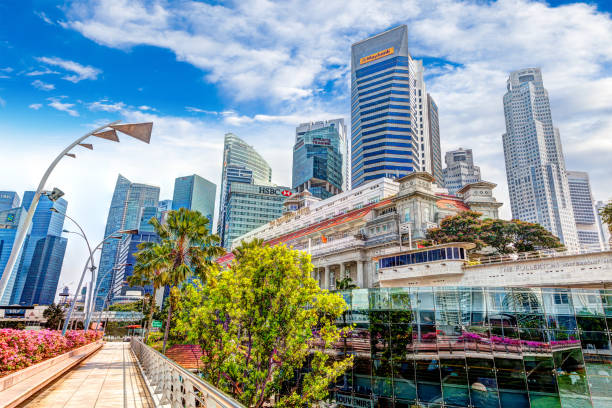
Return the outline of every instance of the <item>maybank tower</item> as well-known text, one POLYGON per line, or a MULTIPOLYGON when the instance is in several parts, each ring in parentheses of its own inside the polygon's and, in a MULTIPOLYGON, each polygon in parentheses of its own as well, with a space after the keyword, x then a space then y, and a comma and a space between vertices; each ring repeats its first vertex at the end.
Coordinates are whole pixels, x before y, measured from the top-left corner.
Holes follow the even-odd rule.
POLYGON ((439 132, 437 108, 432 99, 428 97, 423 79, 424 72, 422 62, 412 59, 408 51, 407 27, 402 25, 352 45, 351 72, 351 148, 352 187, 356 187, 370 180, 386 177, 397 178, 404 176, 413 171, 425 171, 441 179, 441 166, 439 132), (436 122, 431 127, 430 119, 436 122))

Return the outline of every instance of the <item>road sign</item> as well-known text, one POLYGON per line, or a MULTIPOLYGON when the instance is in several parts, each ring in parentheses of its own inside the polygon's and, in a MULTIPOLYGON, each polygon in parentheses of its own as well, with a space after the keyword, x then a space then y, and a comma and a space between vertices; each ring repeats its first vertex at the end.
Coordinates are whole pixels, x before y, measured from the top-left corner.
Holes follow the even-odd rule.
POLYGON ((152 327, 155 328, 161 328, 162 326, 162 321, 154 320, 152 322, 152 327))

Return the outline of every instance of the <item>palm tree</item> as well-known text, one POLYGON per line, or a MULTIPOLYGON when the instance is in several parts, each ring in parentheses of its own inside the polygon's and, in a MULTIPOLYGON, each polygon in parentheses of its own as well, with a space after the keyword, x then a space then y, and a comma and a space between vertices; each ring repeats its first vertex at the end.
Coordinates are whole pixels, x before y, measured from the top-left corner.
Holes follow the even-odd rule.
MULTIPOLYGON (((165 224, 161 224, 157 218, 153 218, 149 221, 162 241, 152 244, 147 253, 147 267, 158 272, 164 276, 163 280, 171 289, 180 285, 192 276, 199 277, 204 284, 218 268, 215 259, 225 253, 224 249, 218 245, 221 239, 216 235, 211 235, 209 229, 209 220, 197 211, 180 208, 181 209, 169 212, 165 224)), ((169 303, 163 342, 163 352, 165 352, 173 309, 172 301, 169 303)))
POLYGON ((153 313, 155 309, 155 302, 157 290, 164 286, 167 275, 155 268, 151 261, 155 259, 155 242, 144 242, 137 247, 141 250, 135 254, 136 262, 133 274, 128 279, 128 283, 132 286, 143 286, 151 285, 153 288, 147 322, 147 327, 144 340, 146 344, 149 335, 153 317, 153 313))
POLYGON ((345 290, 358 289, 358 285, 354 284, 351 278, 347 276, 339 281, 337 279, 336 282, 336 290, 345 290))

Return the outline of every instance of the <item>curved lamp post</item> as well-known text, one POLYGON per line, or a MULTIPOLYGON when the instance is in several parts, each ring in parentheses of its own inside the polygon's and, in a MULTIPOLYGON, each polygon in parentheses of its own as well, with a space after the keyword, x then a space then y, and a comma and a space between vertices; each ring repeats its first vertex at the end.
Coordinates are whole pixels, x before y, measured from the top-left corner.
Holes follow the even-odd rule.
MULTIPOLYGON (((64 323, 62 334, 65 335, 68 327, 69 321, 73 312, 79 292, 80 290, 89 265, 91 259, 93 259, 93 255, 96 251, 100 249, 105 242, 111 239, 123 239, 123 235, 116 235, 119 234, 133 234, 137 233, 137 230, 118 230, 103 239, 91 252, 90 257, 88 257, 86 262, 82 273, 72 302, 71 303, 69 311, 64 323)), ((84 309, 84 313, 86 317, 86 321, 89 311, 84 309)), ((90 292, 87 296, 91 296, 90 292)))
POLYGON ((82 136, 73 142, 59 154, 51 164, 44 174, 39 184, 23 223, 19 228, 12 247, 11 252, 0 281, 0 302, 3 297, 13 273, 13 269, 30 226, 39 200, 43 192, 46 183, 51 173, 60 161, 66 156, 76 158, 75 154, 70 152, 74 147, 79 146, 93 150, 93 145, 89 143, 83 143, 88 137, 93 136, 112 141, 119 142, 117 131, 133 137, 146 143, 150 142, 152 127, 152 122, 136 124, 119 124, 120 121, 115 121, 100 127, 82 136))
MULTIPOLYGON (((95 305, 96 300, 98 297, 99 289, 100 291, 102 281, 104 281, 111 271, 119 270, 123 267, 128 266, 133 266, 129 263, 123 263, 125 264, 118 265, 108 270, 102 278, 97 284, 92 301, 95 305)), ((100 323, 101 317, 105 308, 108 298, 108 293, 104 301, 101 309, 99 312, 95 327, 97 332, 100 323)), ((93 317, 94 310, 91 311, 91 317, 93 317)))

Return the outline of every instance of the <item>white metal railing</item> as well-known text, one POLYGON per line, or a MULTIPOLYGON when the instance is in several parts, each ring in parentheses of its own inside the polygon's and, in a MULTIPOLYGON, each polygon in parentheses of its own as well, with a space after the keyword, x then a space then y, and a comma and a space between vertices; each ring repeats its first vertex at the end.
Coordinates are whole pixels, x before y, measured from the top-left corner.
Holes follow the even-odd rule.
POLYGON ((215 387, 195 375, 160 353, 143 343, 141 339, 132 337, 130 344, 131 348, 139 362, 150 385, 153 390, 156 406, 173 408, 177 407, 190 408, 200 407, 205 408, 224 408, 228 407, 239 408, 245 408, 244 406, 215 387))
POLYGON ((475 266, 485 264, 492 264, 540 259, 561 257, 566 256, 592 254, 596 254, 609 251, 572 250, 558 251, 552 249, 545 250, 542 250, 510 254, 505 254, 489 256, 485 256, 473 259, 465 266, 475 266))

